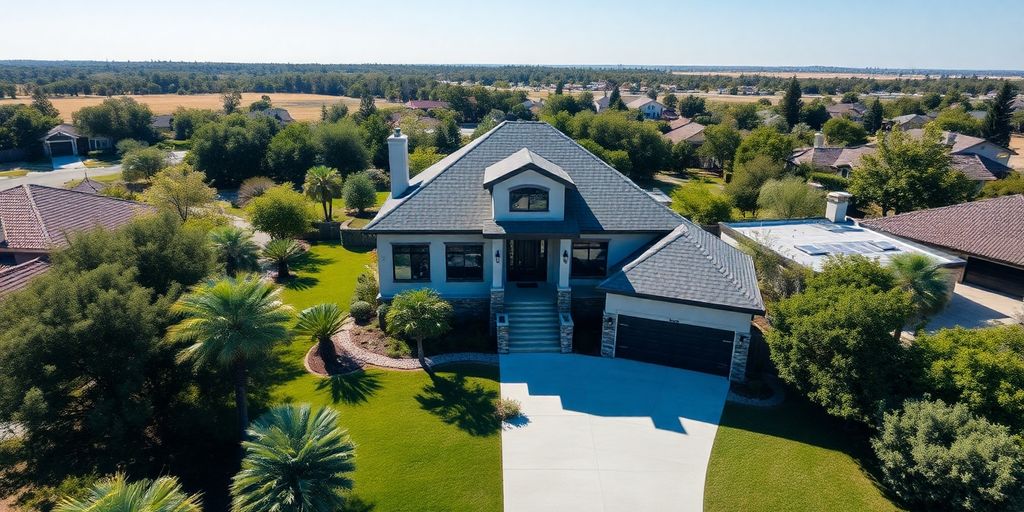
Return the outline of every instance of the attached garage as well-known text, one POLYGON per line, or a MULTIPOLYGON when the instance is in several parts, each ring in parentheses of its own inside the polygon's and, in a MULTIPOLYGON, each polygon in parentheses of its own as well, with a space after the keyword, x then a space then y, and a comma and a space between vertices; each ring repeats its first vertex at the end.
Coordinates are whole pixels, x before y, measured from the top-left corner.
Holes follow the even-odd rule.
POLYGON ((603 322, 601 351, 603 356, 625 358, 723 376, 735 381, 744 381, 753 315, 763 313, 764 307, 750 257, 696 226, 684 224, 612 275, 597 287, 606 293, 603 322))
POLYGON ((51 157, 66 156, 70 156, 74 154, 74 148, 71 141, 48 141, 49 153, 51 157))
POLYGON ((1024 297, 1024 269, 968 256, 963 278, 963 282, 992 290, 1019 298, 1024 297))

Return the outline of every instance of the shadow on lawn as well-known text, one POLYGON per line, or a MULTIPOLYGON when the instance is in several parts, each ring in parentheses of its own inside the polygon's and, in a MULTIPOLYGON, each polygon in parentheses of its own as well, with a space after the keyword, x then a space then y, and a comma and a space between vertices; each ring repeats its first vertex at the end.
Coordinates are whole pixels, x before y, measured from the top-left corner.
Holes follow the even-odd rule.
POLYGON ((339 512, 370 512, 375 510, 376 508, 375 504, 370 503, 355 495, 351 495, 346 498, 343 506, 339 512))
POLYGON ((415 396, 421 407, 442 419, 446 423, 454 425, 474 436, 489 436, 498 432, 501 426, 495 414, 494 402, 498 397, 498 391, 485 389, 482 385, 468 383, 464 374, 458 373, 448 377, 431 374, 431 383, 424 387, 422 392, 415 396))
POLYGON ((299 291, 309 289, 319 284, 320 280, 315 277, 306 275, 300 276, 294 276, 294 275, 283 284, 286 289, 299 291))
POLYGON ((329 390, 333 403, 342 402, 350 404, 365 403, 382 385, 379 378, 376 374, 369 374, 362 370, 346 375, 337 375, 320 381, 317 385, 317 391, 329 390))

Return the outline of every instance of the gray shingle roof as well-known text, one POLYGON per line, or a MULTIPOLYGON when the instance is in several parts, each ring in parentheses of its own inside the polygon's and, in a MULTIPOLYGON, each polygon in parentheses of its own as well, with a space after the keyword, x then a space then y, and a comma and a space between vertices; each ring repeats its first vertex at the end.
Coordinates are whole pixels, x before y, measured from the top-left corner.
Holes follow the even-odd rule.
POLYGON ((483 232, 485 227, 493 225, 490 192, 482 187, 486 168, 526 148, 563 169, 577 187, 566 191, 566 218, 575 220, 581 232, 669 232, 683 221, 679 215, 650 197, 645 191, 555 128, 544 122, 505 122, 413 178, 407 191, 399 199, 389 199, 366 229, 370 232, 483 232))
POLYGON ((601 291, 710 307, 754 313, 763 313, 764 305, 759 289, 751 257, 691 223, 685 222, 638 257, 616 272, 598 286, 601 291))

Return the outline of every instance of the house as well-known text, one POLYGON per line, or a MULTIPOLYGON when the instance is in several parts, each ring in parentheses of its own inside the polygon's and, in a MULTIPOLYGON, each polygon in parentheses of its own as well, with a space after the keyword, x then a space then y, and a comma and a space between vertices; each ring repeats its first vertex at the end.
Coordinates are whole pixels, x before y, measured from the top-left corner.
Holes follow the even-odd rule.
POLYGON ((854 103, 841 103, 827 106, 826 108, 831 118, 845 117, 854 121, 861 121, 868 110, 867 106, 859 102, 854 103))
POLYGON ((571 351, 574 328, 589 326, 601 334, 601 355, 621 357, 714 373, 738 380, 744 379, 752 316, 764 310, 751 258, 687 221, 554 127, 542 122, 506 121, 411 179, 408 172, 408 138, 398 130, 388 138, 392 193, 365 231, 376 235, 381 299, 386 302, 405 290, 429 287, 453 304, 461 317, 473 315, 488 319, 497 337, 499 352, 542 351, 571 351))
POLYGON ((664 105, 657 101, 645 96, 638 98, 626 103, 626 107, 631 110, 640 110, 642 113, 645 119, 661 119, 663 111, 667 108, 664 105))
POLYGON ((151 126, 154 130, 159 131, 169 131, 173 129, 173 115, 169 114, 162 115, 155 115, 152 117, 151 126))
POLYGON ((272 107, 266 109, 249 111, 247 115, 251 118, 257 118, 263 116, 270 117, 282 125, 290 123, 294 121, 294 119, 286 109, 277 107, 272 107))
POLYGON ((961 281, 1020 298, 1024 296, 1024 195, 1013 195, 938 208, 910 212, 892 216, 862 221, 862 225, 874 230, 957 255, 967 261, 961 281))
MULTIPOLYGON (((885 263, 896 254, 913 253, 922 254, 932 259, 939 266, 950 270, 950 281, 959 281, 964 272, 965 261, 951 254, 916 243, 898 238, 870 226, 868 222, 857 223, 847 218, 846 213, 851 194, 843 192, 830 192, 827 197, 826 214, 824 218, 772 220, 720 223, 722 240, 737 247, 744 243, 754 243, 771 251, 786 259, 788 263, 800 265, 818 272, 830 257, 838 255, 862 255, 885 263)), ((951 294, 954 286, 949 286, 951 294)))
POLYGON ((662 136, 674 143, 678 143, 684 141, 694 145, 701 145, 704 141, 704 132, 705 126, 689 119, 682 117, 670 123, 670 131, 662 136))
POLYGON ((895 117, 886 121, 886 128, 890 130, 896 128, 904 131, 923 128, 925 124, 933 120, 930 116, 918 114, 908 114, 895 117))
POLYGON ((449 108, 449 103, 444 101, 428 100, 409 100, 403 105, 406 107, 412 109, 428 110, 433 109, 444 109, 449 108))
POLYGON ((48 255, 50 251, 67 245, 69 236, 76 232, 98 227, 115 228, 125 224, 138 215, 152 211, 149 205, 83 192, 36 185, 22 185, 0 192, 0 264, 17 264, 48 255))
POLYGON ((93 150, 107 150, 114 146, 110 137, 96 136, 88 136, 84 134, 71 124, 62 123, 48 131, 40 140, 43 145, 44 154, 51 157, 84 155, 93 150))
POLYGON ((809 165, 816 169, 835 173, 845 178, 849 177, 851 171, 860 165, 861 158, 867 154, 874 154, 878 149, 872 144, 847 147, 839 147, 825 146, 823 136, 817 133, 814 146, 795 149, 788 160, 788 164, 792 166, 809 165))
POLYGON ((43 274, 50 269, 50 264, 46 258, 42 257, 38 257, 16 265, 8 266, 0 265, 0 299, 9 294, 25 288, 33 278, 43 274))
MULTIPOLYGON (((1009 159, 1015 152, 1008 148, 993 143, 985 139, 956 132, 943 131, 941 140, 950 150, 950 155, 978 155, 986 159, 991 160, 1005 167, 1009 165, 1009 159)), ((906 132, 916 138, 922 137, 924 129, 911 129, 906 132)))
POLYGON ((601 98, 597 98, 593 101, 595 109, 595 111, 599 113, 603 111, 608 109, 610 104, 610 97, 606 90, 601 98))

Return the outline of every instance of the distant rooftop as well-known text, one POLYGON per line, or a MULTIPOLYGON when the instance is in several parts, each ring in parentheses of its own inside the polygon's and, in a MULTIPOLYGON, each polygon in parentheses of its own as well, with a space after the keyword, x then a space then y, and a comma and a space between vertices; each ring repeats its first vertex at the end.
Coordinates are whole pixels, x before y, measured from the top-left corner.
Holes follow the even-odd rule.
POLYGON ((830 256, 860 254, 886 263, 894 255, 904 253, 921 253, 933 258, 942 266, 962 266, 965 262, 957 257, 885 234, 851 222, 835 223, 823 218, 759 221, 728 223, 722 224, 724 237, 734 234, 741 235, 770 249, 780 255, 816 271, 820 270, 830 256))

